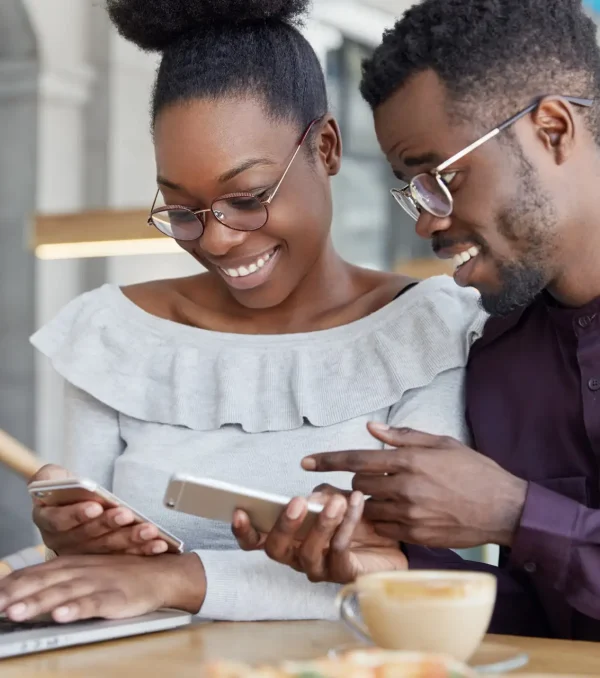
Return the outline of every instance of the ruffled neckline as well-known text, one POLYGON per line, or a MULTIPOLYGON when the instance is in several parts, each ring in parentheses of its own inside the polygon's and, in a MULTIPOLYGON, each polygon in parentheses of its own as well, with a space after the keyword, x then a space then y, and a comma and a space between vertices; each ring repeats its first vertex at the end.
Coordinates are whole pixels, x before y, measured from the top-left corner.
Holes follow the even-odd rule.
POLYGON ((424 281, 374 313, 346 325, 308 333, 276 335, 229 334, 190 327, 149 314, 127 298, 117 285, 105 285, 72 301, 55 318, 32 337, 32 343, 50 359, 55 369, 68 381, 118 412, 142 420, 200 430, 215 430, 227 425, 236 425, 248 432, 291 430, 305 425, 328 426, 395 405, 407 390, 426 386, 441 372, 466 364, 470 346, 481 334, 486 317, 480 309, 476 291, 458 288, 449 276, 438 276, 424 281))

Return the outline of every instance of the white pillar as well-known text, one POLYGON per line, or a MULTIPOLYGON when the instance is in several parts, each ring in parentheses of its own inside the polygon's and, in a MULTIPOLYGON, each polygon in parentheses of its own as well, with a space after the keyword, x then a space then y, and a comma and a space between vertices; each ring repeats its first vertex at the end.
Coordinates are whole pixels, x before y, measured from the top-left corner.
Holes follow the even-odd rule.
MULTIPOLYGON (((30 216, 34 209, 36 148, 37 64, 36 39, 21 0, 4 0, 0 5, 0 354, 0 427, 30 447, 34 445, 35 399, 35 378, 33 364, 33 352, 26 339, 35 327, 34 282, 35 272, 34 259, 27 247, 30 216)), ((30 516, 30 504, 24 481, 0 465, 0 557, 32 544, 35 538, 30 516)))
MULTIPOLYGON (((39 87, 38 134, 38 167, 37 211, 44 213, 58 213, 82 210, 85 204, 85 117, 93 76, 88 60, 88 41, 91 7, 90 0, 25 0, 38 38, 41 59, 39 87)), ((63 446, 62 405, 62 381, 53 371, 44 357, 36 356, 38 414, 37 419, 37 450, 42 458, 60 463, 63 446)), ((37 260, 36 323, 38 327, 48 321, 66 303, 81 292, 84 263, 76 260, 62 261, 43 261, 37 260)))

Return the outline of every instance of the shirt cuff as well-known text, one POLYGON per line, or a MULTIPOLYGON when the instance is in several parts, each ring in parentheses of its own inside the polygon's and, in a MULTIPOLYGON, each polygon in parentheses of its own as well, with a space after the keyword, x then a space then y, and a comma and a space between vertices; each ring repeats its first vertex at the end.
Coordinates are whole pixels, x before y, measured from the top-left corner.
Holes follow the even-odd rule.
POLYGON ((554 588, 560 590, 564 589, 570 562, 572 542, 581 506, 574 500, 547 489, 530 481, 520 523, 513 541, 509 562, 510 566, 549 580, 554 588))
POLYGON ((203 563, 206 579, 206 590, 204 602, 198 616, 203 619, 218 621, 244 621, 320 619, 338 621, 335 599, 341 587, 330 583, 311 584, 304 575, 269 559, 263 551, 246 552, 235 549, 229 551, 194 550, 203 563))

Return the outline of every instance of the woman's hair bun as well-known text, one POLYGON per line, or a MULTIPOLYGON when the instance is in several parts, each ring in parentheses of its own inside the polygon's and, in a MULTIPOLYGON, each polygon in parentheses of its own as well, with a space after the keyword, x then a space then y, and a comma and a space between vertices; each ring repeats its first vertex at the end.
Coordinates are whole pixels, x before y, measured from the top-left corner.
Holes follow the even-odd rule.
POLYGON ((233 27, 247 24, 269 22, 281 22, 293 25, 298 24, 309 8, 312 0, 107 0, 107 9, 112 21, 121 35, 144 50, 155 51, 162 51, 182 36, 192 32, 201 33, 202 29, 218 24, 223 27, 229 24, 233 27))

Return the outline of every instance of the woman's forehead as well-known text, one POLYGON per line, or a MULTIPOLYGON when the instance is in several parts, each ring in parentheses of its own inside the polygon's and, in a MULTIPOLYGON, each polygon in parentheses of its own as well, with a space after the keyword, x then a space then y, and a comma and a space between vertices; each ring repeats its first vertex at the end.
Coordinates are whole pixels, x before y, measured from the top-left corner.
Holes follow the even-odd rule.
POLYGON ((270 159, 275 163, 281 161, 281 156, 291 152, 298 135, 293 122, 276 121, 268 115, 261 103, 252 99, 226 99, 221 101, 199 100, 171 106, 163 110, 157 119, 155 127, 156 158, 160 173, 166 176, 171 172, 187 172, 182 166, 209 167, 212 175, 221 175, 240 164, 257 158, 270 159))

